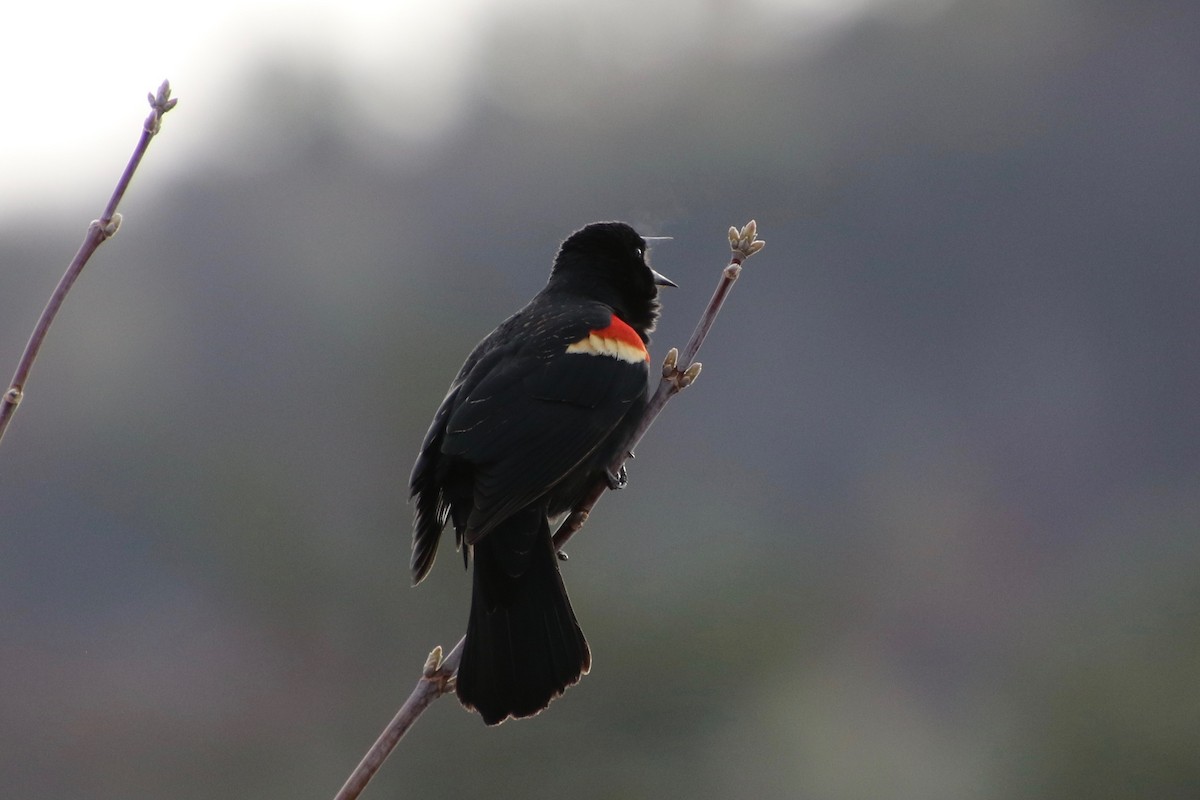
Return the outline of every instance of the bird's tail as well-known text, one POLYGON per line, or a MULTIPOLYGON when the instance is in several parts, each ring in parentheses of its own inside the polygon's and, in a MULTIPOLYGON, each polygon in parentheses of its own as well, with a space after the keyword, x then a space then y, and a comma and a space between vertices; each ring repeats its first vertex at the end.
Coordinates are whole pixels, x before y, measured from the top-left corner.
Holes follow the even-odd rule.
POLYGON ((488 725, 496 724, 509 717, 528 717, 539 712, 590 669, 590 650, 573 612, 559 570, 547 518, 542 508, 527 508, 497 526, 474 545, 473 592, 465 645, 456 681, 456 693, 464 706, 477 710, 488 725))

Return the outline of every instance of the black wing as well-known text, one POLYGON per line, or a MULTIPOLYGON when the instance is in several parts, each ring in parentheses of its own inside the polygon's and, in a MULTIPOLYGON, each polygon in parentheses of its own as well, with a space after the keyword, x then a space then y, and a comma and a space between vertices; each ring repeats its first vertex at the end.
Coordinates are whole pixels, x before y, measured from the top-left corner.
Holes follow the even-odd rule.
POLYGON ((567 352, 568 345, 587 337, 590 331, 608 327, 612 320, 611 308, 598 303, 574 305, 548 316, 534 315, 516 332, 517 341, 527 343, 509 357, 496 360, 491 369, 458 398, 446 426, 441 452, 473 464, 474 492, 465 537, 471 545, 508 516, 541 498, 603 446, 631 409, 645 397, 649 376, 647 362, 632 363, 613 356, 567 352))
POLYGON ((448 419, 457 406, 460 393, 468 392, 484 376, 490 373, 505 356, 507 349, 501 344, 509 338, 505 330, 519 324, 523 311, 507 320, 476 346, 466 360, 436 412, 424 439, 410 478, 410 497, 416 499, 411 565, 414 586, 422 581, 434 562, 440 535, 449 515, 451 507, 446 484, 446 465, 441 452, 448 419))
MULTIPOLYGON (((644 400, 649 379, 647 362, 631 363, 615 356, 567 352, 567 346, 612 323, 612 310, 600 303, 580 304, 546 313, 530 308, 498 329, 476 349, 438 410, 413 473, 412 491, 418 499, 413 558, 414 575, 419 581, 432 563, 437 537, 451 510, 444 486, 437 485, 452 464, 468 464, 472 480, 471 508, 462 533, 471 545, 507 517, 540 499, 602 448, 629 412, 644 400)), ((456 523, 462 511, 455 509, 456 523)))

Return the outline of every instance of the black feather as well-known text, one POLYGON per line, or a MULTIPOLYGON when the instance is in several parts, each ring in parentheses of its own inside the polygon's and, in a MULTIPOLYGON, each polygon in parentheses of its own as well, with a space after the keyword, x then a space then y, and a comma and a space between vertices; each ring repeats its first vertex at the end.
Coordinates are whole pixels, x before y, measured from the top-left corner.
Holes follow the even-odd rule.
POLYGON ((465 648, 458 676, 458 695, 465 706, 477 709, 489 724, 537 713, 589 669, 592 658, 563 586, 547 519, 572 507, 626 447, 644 410, 650 379, 649 362, 637 356, 645 345, 623 350, 624 355, 567 348, 599 332, 621 330, 647 344, 658 313, 656 277, 644 261, 645 242, 629 225, 599 222, 574 233, 561 246, 546 288, 484 339, 468 357, 434 416, 409 481, 416 507, 411 568, 415 583, 425 578, 434 562, 440 532, 449 518, 455 527, 456 543, 474 558, 472 599, 465 648))

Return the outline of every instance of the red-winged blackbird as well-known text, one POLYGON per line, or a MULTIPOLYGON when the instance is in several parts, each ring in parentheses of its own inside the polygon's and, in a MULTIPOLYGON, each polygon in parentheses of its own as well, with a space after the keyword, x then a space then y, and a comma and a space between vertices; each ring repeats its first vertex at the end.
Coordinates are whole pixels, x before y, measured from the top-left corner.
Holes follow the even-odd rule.
POLYGON ((457 694, 464 707, 477 709, 487 724, 536 714, 589 670, 591 654, 567 597, 552 542, 549 518, 570 509, 601 477, 618 486, 625 478, 611 473, 610 464, 630 443, 646 405, 649 382, 648 336, 658 315, 658 285, 675 285, 646 265, 646 241, 625 223, 593 223, 572 234, 561 245, 545 288, 473 349, 437 410, 414 467, 409 486, 416 505, 411 566, 415 585, 425 577, 434 562, 440 534, 448 518, 454 524, 457 546, 474 557, 473 589, 465 645, 457 677, 457 694))

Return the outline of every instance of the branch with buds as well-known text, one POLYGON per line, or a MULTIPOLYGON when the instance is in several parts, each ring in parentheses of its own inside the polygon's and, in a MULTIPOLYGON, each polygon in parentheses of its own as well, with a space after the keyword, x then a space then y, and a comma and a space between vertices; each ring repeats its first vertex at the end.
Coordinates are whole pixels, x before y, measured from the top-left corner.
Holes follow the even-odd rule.
POLYGON ((163 115, 175 107, 178 100, 170 97, 169 81, 164 81, 156 92, 147 95, 151 110, 144 123, 140 138, 100 218, 91 222, 83 242, 47 303, 24 350, 9 386, 0 399, 0 440, 22 399, 27 379, 47 332, 66 296, 92 255, 100 245, 116 234, 123 218, 116 211, 148 147, 150 140, 159 132, 163 115))
MULTIPOLYGON (((682 354, 673 347, 664 358, 661 379, 633 436, 630 451, 610 464, 609 475, 621 475, 626 461, 670 398, 693 383, 701 372, 702 364, 693 360, 699 350, 746 260, 763 248, 765 242, 757 239, 757 226, 753 219, 740 229, 732 227, 728 230, 732 255, 711 298, 682 354)), ((444 658, 440 646, 434 648, 425 663, 422 675, 411 695, 365 755, 336 796, 334 800, 356 800, 400 740, 433 701, 452 690, 465 640, 464 636, 444 658)), ((561 549, 570 538, 582 528, 595 504, 611 486, 609 478, 599 479, 561 524, 554 535, 554 544, 561 558, 566 559, 561 549)))

